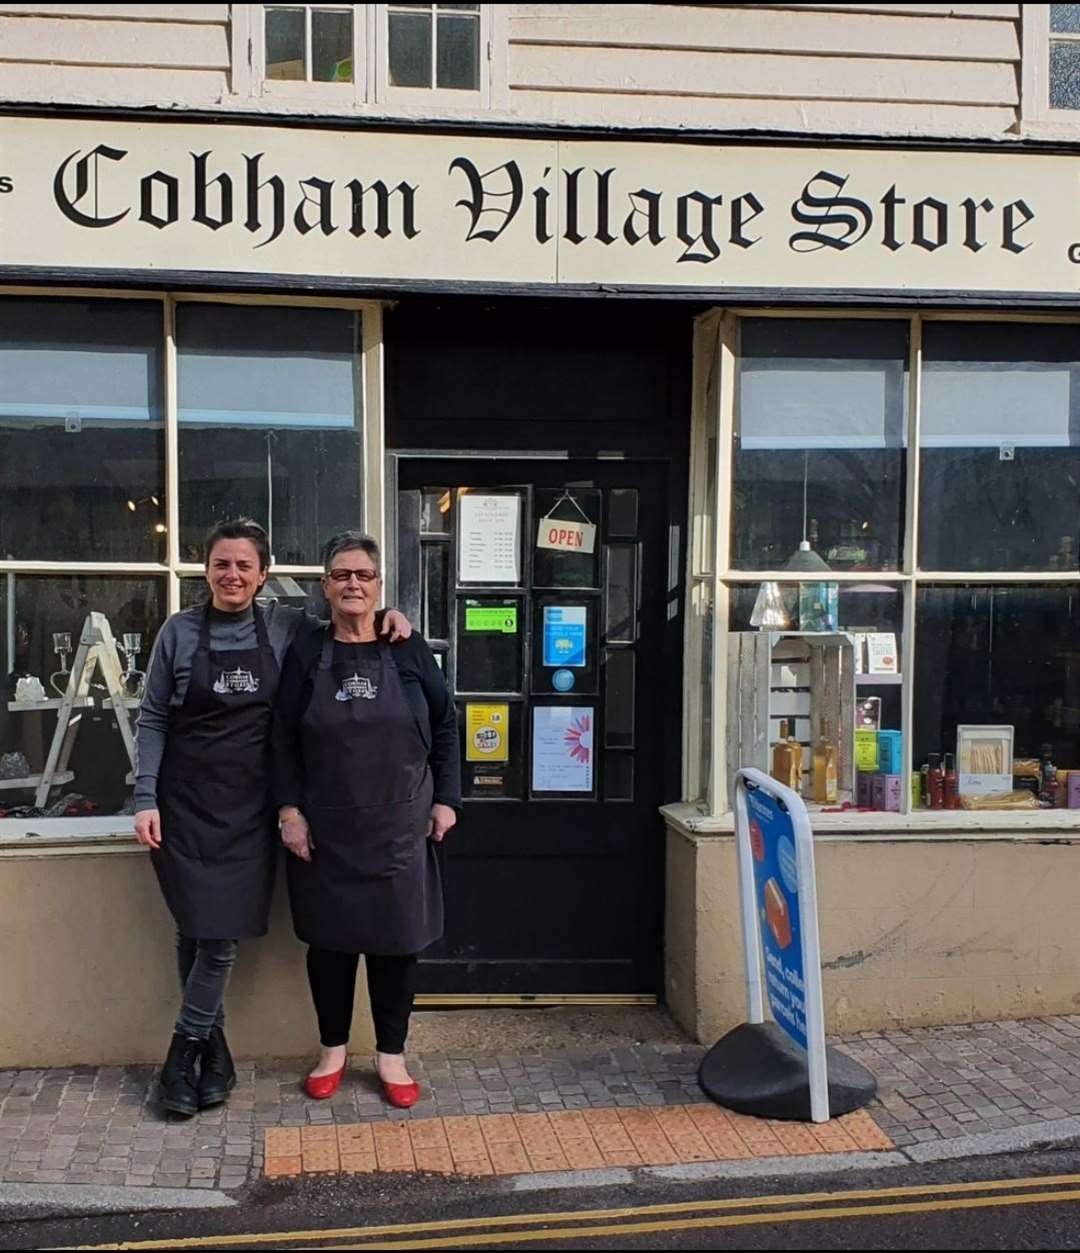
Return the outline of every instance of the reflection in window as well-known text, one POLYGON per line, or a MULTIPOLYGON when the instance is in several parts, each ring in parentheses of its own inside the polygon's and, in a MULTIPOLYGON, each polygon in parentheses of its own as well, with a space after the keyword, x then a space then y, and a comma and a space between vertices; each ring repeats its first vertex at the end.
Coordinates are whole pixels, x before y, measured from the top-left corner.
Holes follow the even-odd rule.
POLYGON ((163 332, 161 304, 140 301, 0 298, 0 558, 87 561, 155 561, 163 557, 165 532, 162 347, 163 332))
POLYGON ((266 5, 265 10, 265 53, 266 77, 270 80, 329 82, 352 82, 354 77, 353 52, 353 14, 351 6, 326 7, 275 5, 266 5))
MULTIPOLYGON (((131 671, 146 671, 148 654, 165 616, 165 588, 163 579, 105 576, 43 577, 0 573, 0 647, 3 651, 0 684, 0 817, 34 816, 35 786, 24 781, 41 775, 59 722, 56 707, 42 707, 42 699, 57 702, 67 687, 83 630, 91 611, 105 615, 116 643, 128 645, 131 671)), ((44 809, 49 816, 91 816, 130 812, 130 764, 113 712, 103 704, 109 696, 99 669, 89 690, 90 703, 75 712, 76 730, 68 771, 73 776, 50 790, 44 809)))
POLYGON ((1080 109, 1080 4, 1050 4, 1049 9, 1051 38, 1050 45, 1049 102, 1052 109, 1080 109))
POLYGON ((360 517, 361 436, 360 315, 349 311, 183 303, 177 309, 181 551, 183 560, 202 561, 202 544, 208 528, 222 520, 246 514, 269 527, 276 564, 316 564, 327 536, 358 525, 360 517))
MULTIPOLYGON (((928 761, 929 755, 956 752, 958 725, 1011 726, 1014 732, 1015 762, 1042 762, 1045 746, 1055 767, 1066 770, 1080 767, 1080 597, 1076 586, 1027 584, 1008 586, 932 586, 918 590, 915 709, 915 768, 928 761)), ((1032 766, 1013 766, 1018 788, 1031 787, 1032 766)))
POLYGON ((1077 570, 1078 507, 1080 503, 1080 355, 1075 326, 934 322, 924 325, 920 492, 920 567, 941 570, 1077 570))
POLYGON ((477 91, 480 84, 480 17, 478 4, 452 3, 448 4, 391 4, 388 13, 389 79, 392 86, 477 91))
POLYGON ((741 352, 737 399, 732 566, 744 569, 781 569, 806 537, 815 552, 835 570, 897 569, 901 559, 908 346, 908 323, 887 321, 748 319, 741 323, 741 352))

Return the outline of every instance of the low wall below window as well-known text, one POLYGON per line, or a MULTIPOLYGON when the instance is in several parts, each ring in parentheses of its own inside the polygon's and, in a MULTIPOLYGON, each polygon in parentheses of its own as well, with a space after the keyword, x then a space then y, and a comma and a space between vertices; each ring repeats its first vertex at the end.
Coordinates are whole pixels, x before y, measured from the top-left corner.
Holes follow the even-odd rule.
MULTIPOLYGON (((179 1004, 171 919, 163 902, 147 854, 133 845, 120 848, 4 853, 0 867, 0 1068, 30 1068, 83 1064, 160 1063, 167 1048, 179 1004)), ((226 1000, 229 1041, 238 1058, 317 1056, 318 1038, 304 967, 304 950, 291 928, 282 872, 279 877, 269 936, 243 943, 226 1000)), ((351 1047, 359 1053, 374 1047, 361 973, 351 1047)))
MULTIPOLYGON (((1080 836, 1026 833, 889 838, 816 835, 815 844, 826 1025, 830 1033, 1080 1012, 1080 911, 1075 904, 1080 873, 1080 836)), ((695 834, 669 820, 667 838, 666 997, 673 1014, 699 1041, 710 1044, 745 1017, 745 991, 734 836, 727 834, 695 834)))

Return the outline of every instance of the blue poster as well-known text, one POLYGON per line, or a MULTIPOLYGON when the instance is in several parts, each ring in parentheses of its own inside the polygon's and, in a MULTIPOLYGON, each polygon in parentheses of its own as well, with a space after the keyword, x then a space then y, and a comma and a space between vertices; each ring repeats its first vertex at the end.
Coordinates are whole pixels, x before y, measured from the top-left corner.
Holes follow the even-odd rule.
POLYGON ((755 903, 763 952, 768 1001, 774 1019, 790 1038, 803 1049, 807 1049, 806 998, 803 959, 803 943, 795 837, 791 816, 777 799, 760 788, 747 788, 746 795, 755 888, 755 903))
POLYGON ((545 606, 543 613, 543 666, 552 666, 582 668, 586 666, 587 607, 583 606, 545 606))

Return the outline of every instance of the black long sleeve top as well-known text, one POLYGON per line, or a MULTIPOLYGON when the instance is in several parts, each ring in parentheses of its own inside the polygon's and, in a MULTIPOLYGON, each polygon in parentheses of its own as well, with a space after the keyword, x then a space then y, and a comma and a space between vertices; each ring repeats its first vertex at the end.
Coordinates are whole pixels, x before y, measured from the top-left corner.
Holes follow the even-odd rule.
MULTIPOLYGON (((391 653, 406 697, 428 749, 434 784, 434 802, 462 809, 460 755, 456 710, 444 677, 427 642, 415 631, 409 640, 392 644, 391 653)), ((326 630, 333 629, 328 625, 297 638, 286 653, 276 700, 272 732, 273 792, 275 804, 303 807, 304 785, 301 721, 310 702, 326 630)))

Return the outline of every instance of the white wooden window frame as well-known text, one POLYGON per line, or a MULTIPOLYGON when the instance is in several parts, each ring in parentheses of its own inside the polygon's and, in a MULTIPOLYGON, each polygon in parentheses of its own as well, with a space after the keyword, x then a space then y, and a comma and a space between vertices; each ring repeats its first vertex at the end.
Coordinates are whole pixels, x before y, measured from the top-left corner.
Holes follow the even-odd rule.
POLYGON ((1049 3, 1026 3, 1021 5, 1021 132, 1025 137, 1076 140, 1080 135, 1080 109, 1055 109, 1050 107, 1050 45, 1053 40, 1080 42, 1080 34, 1050 34, 1049 3))
MULTIPOLYGON (((1076 315, 882 309, 732 309, 709 311, 698 319, 696 330, 688 528, 688 598, 683 689, 688 693, 684 739, 683 796, 709 819, 722 823, 730 821, 731 801, 726 773, 727 673, 730 595, 734 587, 772 581, 783 583, 820 582, 821 574, 798 574, 783 569, 743 570, 731 566, 731 520, 739 323, 745 318, 889 320, 909 323, 908 400, 906 439, 906 490, 902 565, 898 571, 833 572, 828 581, 847 585, 868 582, 888 584, 902 590, 903 685, 902 696, 903 775, 909 779, 913 770, 914 660, 917 645, 916 596, 921 587, 952 584, 1063 585, 1080 588, 1080 571, 928 571, 920 569, 918 547, 923 328, 927 322, 943 321, 1080 326, 1076 315), (704 637, 702 615, 695 610, 695 588, 709 587, 713 613, 711 691, 711 745, 703 741, 700 692, 704 637), (715 432, 715 515, 706 523, 709 464, 708 440, 715 432), (711 368, 721 371, 709 405, 704 372, 711 368), (699 764, 705 751, 710 757, 709 783, 704 787, 699 764)), ((1004 829, 1009 818, 1019 830, 1048 820, 1039 814, 954 811, 946 815, 949 829, 1004 829)), ((900 818, 910 826, 942 829, 944 818, 940 812, 911 809, 910 787, 902 791, 902 815, 854 814, 859 831, 873 831, 879 817, 882 829, 891 829, 900 818)), ((1053 814, 1053 825, 1080 826, 1080 810, 1053 814)))
POLYGON ((482 2, 479 6, 479 62, 480 82, 477 90, 392 86, 389 77, 389 12, 393 5, 381 4, 367 6, 375 10, 375 101, 407 115, 430 115, 433 109, 439 112, 475 112, 479 109, 503 108, 506 104, 506 61, 508 44, 507 5, 482 2))
POLYGON ((254 4, 235 6, 233 19, 241 33, 247 27, 250 72, 248 86, 250 93, 274 104, 304 105, 319 110, 351 111, 368 101, 374 24, 371 5, 327 2, 308 4, 254 4), (302 8, 305 12, 305 68, 310 76, 312 10, 352 11, 353 82, 345 83, 271 79, 267 78, 266 45, 267 12, 275 8, 302 8), (247 12, 242 16, 236 11, 242 8, 247 12))
MULTIPOLYGON (((164 360, 165 481, 167 538, 164 562, 117 562, 0 560, 0 574, 148 576, 166 580, 168 615, 181 608, 181 578, 204 575, 203 565, 180 560, 179 542, 179 438, 177 370, 176 309, 182 303, 213 303, 247 306, 340 309, 361 314, 362 346, 356 362, 362 399, 361 451, 358 486, 361 497, 361 519, 364 530, 378 540, 386 555, 385 498, 383 320, 383 306, 380 302, 328 298, 249 295, 238 293, 169 293, 122 290, 41 288, 27 286, 4 289, 7 297, 133 300, 158 303, 162 309, 164 360)), ((0 856, 8 849, 49 851, 57 842, 126 843, 133 833, 133 819, 122 815, 79 819, 0 819, 0 856)), ((315 578, 322 574, 321 565, 274 564, 273 573, 315 578)))

